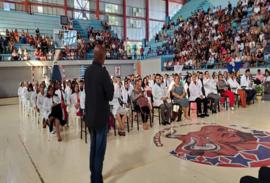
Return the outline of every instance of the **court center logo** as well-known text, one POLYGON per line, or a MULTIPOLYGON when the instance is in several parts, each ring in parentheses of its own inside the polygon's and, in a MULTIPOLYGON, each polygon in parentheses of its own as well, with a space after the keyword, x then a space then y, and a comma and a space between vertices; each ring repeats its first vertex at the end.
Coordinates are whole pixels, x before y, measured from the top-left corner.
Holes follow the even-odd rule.
POLYGON ((179 141, 180 144, 170 153, 176 157, 198 163, 215 166, 236 167, 253 167, 270 166, 270 133, 264 131, 254 130, 244 127, 240 127, 235 125, 223 126, 213 123, 210 124, 206 123, 197 123, 195 124, 183 124, 178 126, 174 126, 170 128, 166 128, 156 134, 154 138, 154 142, 157 147, 163 147, 162 140, 166 141, 169 139, 179 141), (199 130, 189 132, 185 134, 181 134, 179 130, 192 125, 197 126, 199 130))

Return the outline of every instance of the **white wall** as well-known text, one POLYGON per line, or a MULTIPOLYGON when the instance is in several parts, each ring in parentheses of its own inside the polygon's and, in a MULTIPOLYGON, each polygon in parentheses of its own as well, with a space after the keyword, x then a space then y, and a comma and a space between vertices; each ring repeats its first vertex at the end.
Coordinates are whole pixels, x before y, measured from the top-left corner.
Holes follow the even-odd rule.
MULTIPOLYGON (((17 96, 17 89, 21 81, 32 81, 32 73, 31 66, 34 66, 34 77, 35 81, 41 81, 45 80, 43 73, 43 67, 47 68, 51 67, 53 63, 49 62, 30 61, 28 62, 0 62, 0 98, 11 97, 17 96)), ((113 61, 115 60, 106 61, 106 67, 110 74, 114 76, 115 70, 115 66, 121 66, 121 77, 124 77, 135 72, 135 65, 134 67, 135 62, 130 60, 121 60, 113 61)), ((80 78, 80 66, 82 65, 87 66, 91 64, 91 61, 62 61, 64 62, 59 61, 58 64, 62 64, 65 71, 66 78, 64 79, 69 79, 80 78)), ((48 68, 47 76, 50 78, 50 71, 48 68)))

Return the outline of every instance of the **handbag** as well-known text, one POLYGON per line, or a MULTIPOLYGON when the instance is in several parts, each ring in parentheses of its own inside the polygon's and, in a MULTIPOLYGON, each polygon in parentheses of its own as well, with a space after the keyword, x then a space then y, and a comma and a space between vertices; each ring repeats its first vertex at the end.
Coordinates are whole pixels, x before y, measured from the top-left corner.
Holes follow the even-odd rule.
MULTIPOLYGON (((82 116, 82 111, 81 113, 80 107, 76 113, 77 116, 82 116)), ((80 99, 77 95, 77 101, 80 105, 80 99)))
POLYGON ((63 117, 63 119, 61 120, 65 121, 69 120, 68 119, 67 107, 64 101, 64 98, 61 90, 61 105, 63 117))
POLYGON ((148 99, 145 97, 141 97, 137 100, 137 103, 141 109, 143 107, 148 107, 149 105, 148 99))

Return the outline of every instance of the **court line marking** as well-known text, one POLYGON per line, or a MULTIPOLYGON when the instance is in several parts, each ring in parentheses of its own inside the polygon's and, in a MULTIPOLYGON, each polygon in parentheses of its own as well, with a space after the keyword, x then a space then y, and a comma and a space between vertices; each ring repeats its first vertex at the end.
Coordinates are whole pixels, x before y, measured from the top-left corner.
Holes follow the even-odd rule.
POLYGON ((19 139, 24 148, 29 159, 31 163, 35 170, 35 171, 37 174, 39 178, 41 183, 45 183, 45 182, 35 163, 32 158, 32 157, 29 152, 27 148, 20 135, 19 134, 19 139))

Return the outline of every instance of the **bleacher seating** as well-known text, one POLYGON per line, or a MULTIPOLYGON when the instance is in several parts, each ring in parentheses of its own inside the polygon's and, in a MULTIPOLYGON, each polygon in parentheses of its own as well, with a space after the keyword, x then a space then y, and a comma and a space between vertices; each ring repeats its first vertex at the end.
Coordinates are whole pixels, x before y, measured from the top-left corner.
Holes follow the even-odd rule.
POLYGON ((52 35, 54 29, 61 29, 60 20, 59 16, 41 15, 36 14, 32 15, 22 12, 14 12, 2 11, 1 9, 0 14, 0 32, 4 32, 7 29, 12 30, 16 29, 20 32, 23 30, 28 30, 30 34, 35 34, 35 31, 38 27, 41 31, 41 35, 52 35))
POLYGON ((98 20, 82 20, 76 19, 74 20, 73 21, 73 29, 78 31, 80 33, 81 37, 85 39, 86 41, 87 39, 87 35, 88 37, 87 31, 89 27, 93 27, 94 30, 101 30, 99 31, 103 30, 102 22, 98 20))
MULTIPOLYGON (((195 1, 189 1, 172 17, 171 18, 172 21, 176 22, 179 17, 181 17, 186 20, 188 18, 195 12, 202 9, 206 11, 207 11, 208 8, 212 8, 220 6, 222 7, 226 7, 228 3, 228 0, 221 1, 215 0, 197 0, 195 1)), ((161 45, 167 42, 168 41, 165 41, 155 42, 155 38, 152 38, 149 42, 149 44, 145 49, 144 53, 147 54, 150 46, 153 51, 156 51, 156 48, 161 45)), ((176 26, 174 29, 168 30, 166 31, 169 37, 173 37, 174 33, 174 30, 178 28, 176 26)), ((233 7, 235 7, 237 4, 237 0, 234 0, 230 1, 233 7)), ((150 56, 146 56, 147 59, 150 56)), ((155 56, 156 56, 156 54, 152 54, 155 56)))

